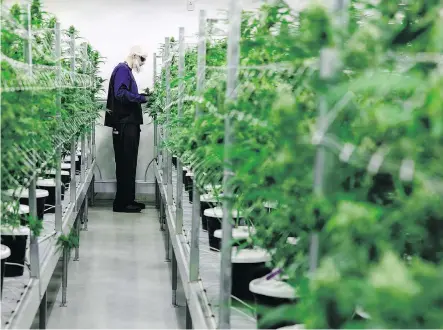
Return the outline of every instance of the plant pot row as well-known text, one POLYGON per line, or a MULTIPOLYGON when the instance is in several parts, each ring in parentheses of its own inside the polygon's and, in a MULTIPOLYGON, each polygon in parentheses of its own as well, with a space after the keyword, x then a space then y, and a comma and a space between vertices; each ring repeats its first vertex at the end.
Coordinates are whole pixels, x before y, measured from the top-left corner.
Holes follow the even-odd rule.
MULTIPOLYGON (((20 204, 16 211, 10 204, 5 211, 19 216, 21 226, 17 228, 8 228, 3 226, 1 234, 1 242, 9 249, 10 253, 8 257, 2 261, 2 277, 15 277, 22 276, 24 271, 26 248, 30 231, 28 227, 28 219, 30 211, 29 206, 29 189, 22 189, 21 191, 15 190, 9 190, 4 193, 14 199, 18 199, 20 204)), ((55 213, 56 189, 55 170, 45 171, 45 175, 49 178, 39 178, 36 183, 37 219, 42 221, 45 213, 55 213)), ((62 170, 61 175, 62 183, 61 187, 62 199, 65 191, 65 184, 69 182, 70 173, 62 170)))

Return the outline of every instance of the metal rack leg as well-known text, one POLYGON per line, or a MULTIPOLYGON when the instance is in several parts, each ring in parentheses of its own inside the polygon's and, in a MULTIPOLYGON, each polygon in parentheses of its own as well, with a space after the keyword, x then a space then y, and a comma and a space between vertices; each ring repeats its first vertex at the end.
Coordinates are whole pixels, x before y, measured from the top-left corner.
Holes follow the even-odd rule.
POLYGON ((165 209, 164 204, 162 199, 160 202, 160 230, 162 231, 166 230, 164 228, 165 209))
POLYGON ((77 218, 75 222, 76 223, 75 228, 78 241, 78 244, 76 248, 75 246, 75 254, 74 261, 79 261, 79 254, 80 236, 80 232, 81 224, 84 220, 85 204, 84 202, 82 208, 81 206, 81 211, 77 218))
POLYGON ((177 274, 178 276, 177 269, 177 262, 175 254, 173 248, 172 251, 172 303, 173 307, 178 307, 177 300, 177 281, 178 279, 177 274))
POLYGON ((67 285, 68 269, 69 253, 69 249, 64 247, 63 252, 63 264, 62 283, 62 298, 61 307, 66 307, 67 305, 67 285))
POLYGON ((88 214, 89 202, 87 198, 85 200, 84 212, 84 216, 83 220, 84 224, 83 229, 84 231, 88 231, 88 214))
POLYGON ((168 230, 167 225, 166 223, 165 238, 166 243, 165 252, 165 261, 167 262, 171 262, 170 255, 170 237, 169 228, 168 230))
POLYGON ((186 329, 193 329, 192 320, 189 309, 188 302, 186 305, 186 329))
POLYGON ((159 208, 159 195, 158 182, 156 178, 155 181, 155 205, 158 210, 159 208))
POLYGON ((45 292, 40 303, 39 312, 39 329, 46 329, 47 321, 47 293, 45 292))
POLYGON ((95 205, 95 189, 94 185, 95 179, 95 175, 93 175, 90 185, 90 204, 91 206, 95 205))

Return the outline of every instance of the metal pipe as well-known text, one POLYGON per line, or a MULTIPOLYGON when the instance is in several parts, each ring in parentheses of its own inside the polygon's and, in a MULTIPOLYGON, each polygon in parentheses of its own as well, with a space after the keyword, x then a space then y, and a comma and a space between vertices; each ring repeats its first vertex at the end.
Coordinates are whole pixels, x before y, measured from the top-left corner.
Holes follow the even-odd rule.
POLYGON ((56 153, 57 151, 57 158, 56 156, 57 161, 55 181, 56 181, 55 194, 55 229, 58 234, 62 231, 63 220, 62 219, 62 192, 61 169, 61 149, 62 148, 58 147, 56 153))
MULTIPOLYGON (((166 188, 166 205, 173 205, 173 198, 172 175, 172 152, 171 152, 165 148, 166 156, 166 184, 167 184, 166 188)), ((171 102, 171 89, 170 78, 171 61, 168 60, 166 66, 165 72, 166 94, 167 116, 167 125, 165 131, 165 141, 167 141, 169 134, 169 130, 170 130, 169 126, 171 123, 171 113, 169 105, 171 102)), ((165 41, 165 45, 167 56, 167 60, 171 56, 170 51, 170 39, 166 37, 165 41)))
POLYGON ((164 229, 164 225, 165 209, 163 199, 161 197, 160 204, 160 230, 162 231, 166 230, 164 229))
POLYGON ((186 303, 186 317, 185 321, 186 325, 186 329, 193 329, 192 319, 191 316, 188 303, 186 303))
POLYGON ((96 148, 95 129, 95 122, 93 119, 92 124, 92 150, 93 162, 96 158, 96 148))
POLYGON ((46 329, 47 319, 47 292, 45 292, 40 303, 39 310, 39 329, 46 329))
POLYGON ((63 249, 63 261, 62 280, 62 298, 61 307, 66 307, 67 305, 67 290, 68 270, 69 252, 69 248, 65 247, 63 249))
POLYGON ((165 246, 165 260, 166 262, 170 262, 170 235, 168 225, 166 220, 165 222, 165 246))
MULTIPOLYGON (((31 232, 30 243, 30 253, 31 273, 31 277, 38 279, 40 276, 39 248, 38 241, 38 237, 31 232)), ((33 219, 37 220, 37 211, 36 188, 36 180, 34 177, 30 182, 29 191, 28 189, 29 195, 29 201, 30 215, 33 219)))
MULTIPOLYGON (((224 163, 223 190, 224 194, 223 209, 222 232, 221 263, 220 295, 219 312, 219 329, 230 329, 230 323, 231 297, 232 275, 232 248, 231 244, 232 236, 232 215, 233 193, 230 183, 232 176, 233 176, 230 151, 233 143, 232 124, 232 118, 228 114, 225 118, 224 155, 224 163)), ((226 107, 231 104, 237 99, 236 88, 237 84, 240 58, 241 12, 240 4, 238 0, 231 0, 229 15, 230 19, 229 28, 227 59, 227 72, 226 107)))
POLYGON ((84 213, 85 211, 84 204, 83 204, 75 222, 75 229, 78 241, 78 245, 75 248, 75 254, 74 261, 79 261, 79 249, 80 237, 80 233, 81 223, 84 218, 84 213))
POLYGON ((75 160, 76 156, 76 139, 74 138, 71 143, 71 171, 70 192, 70 203, 74 203, 74 210, 77 211, 76 208, 76 164, 75 160))
MULTIPOLYGON (((183 100, 184 92, 185 62, 185 52, 184 35, 185 31, 184 27, 180 27, 179 32, 179 65, 178 72, 179 84, 178 107, 177 111, 179 120, 183 119, 183 100)), ((183 166, 181 161, 177 156, 177 171, 176 202, 176 234, 182 234, 183 228, 183 166)))
MULTIPOLYGON (((164 63, 166 63, 165 70, 165 86, 166 92, 165 105, 167 106, 166 115, 166 123, 163 127, 163 142, 166 142, 168 137, 168 128, 167 126, 169 122, 170 114, 170 107, 168 106, 170 102, 170 67, 169 54, 170 40, 167 36, 165 39, 165 48, 164 52, 165 56, 164 55, 165 60, 164 63)), ((163 164, 163 175, 162 182, 163 180, 163 185, 167 185, 169 181, 168 180, 168 151, 166 147, 163 147, 162 166, 163 164)), ((168 203, 169 194, 167 193, 165 197, 166 199, 166 203, 168 203)))
MULTIPOLYGON (((85 198, 85 212, 84 216, 85 214, 84 221, 84 226, 83 230, 86 231, 88 231, 88 223, 89 219, 88 214, 89 203, 88 198, 85 198)), ((89 190, 91 189, 90 187, 89 190)))
POLYGON ((71 73, 71 78, 74 83, 75 80, 75 68, 76 64, 75 49, 75 37, 74 33, 72 33, 70 43, 70 49, 71 61, 70 65, 71 73))
MULTIPOLYGON (((190 246, 190 281, 197 281, 199 277, 199 266, 200 260, 199 256, 200 230, 200 197, 199 188, 197 182, 197 177, 194 177, 192 195, 193 193, 192 214, 191 239, 190 246)), ((197 70, 197 96, 201 96, 203 91, 206 66, 206 12, 202 9, 199 14, 199 28, 198 47, 197 70)), ((200 107, 197 103, 195 113, 195 121, 200 117, 200 107)))
POLYGON ((172 306, 174 307, 178 307, 177 300, 177 291, 178 273, 177 262, 175 254, 174 249, 172 249, 172 295, 172 306))
POLYGON ((25 42, 25 57, 27 58, 28 68, 28 75, 32 75, 33 71, 33 67, 32 61, 33 63, 32 54, 32 26, 31 21, 32 23, 31 8, 31 3, 28 3, 27 6, 26 10, 27 16, 27 38, 25 42))
POLYGON ((86 161, 85 163, 86 151, 85 153, 86 145, 85 134, 82 134, 81 137, 81 160, 80 158, 81 165, 80 182, 83 183, 85 182, 86 178, 86 161))
MULTIPOLYGON (((155 119, 154 122, 154 158, 156 158, 157 160, 158 154, 158 128, 157 119, 155 119)), ((156 82, 157 70, 157 57, 156 53, 153 53, 153 90, 154 90, 156 82)))

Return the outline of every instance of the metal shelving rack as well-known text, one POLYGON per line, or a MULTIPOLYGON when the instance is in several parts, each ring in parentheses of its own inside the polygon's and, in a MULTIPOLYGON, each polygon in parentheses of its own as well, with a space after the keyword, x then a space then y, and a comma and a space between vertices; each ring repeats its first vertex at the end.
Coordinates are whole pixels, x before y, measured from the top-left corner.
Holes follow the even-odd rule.
MULTIPOLYGON (((39 310, 39 329, 45 329, 47 321, 47 298, 46 291, 60 257, 63 256, 62 293, 62 307, 67 305, 67 280, 68 264, 72 252, 66 248, 60 249, 57 245, 58 236, 68 234, 74 229, 79 237, 81 227, 87 231, 88 215, 88 203, 94 203, 94 171, 96 163, 95 126, 95 120, 69 123, 75 129, 82 125, 89 126, 89 130, 81 135, 79 141, 73 136, 64 136, 63 141, 59 141, 55 151, 58 161, 55 171, 56 190, 54 214, 44 214, 42 235, 38 237, 31 234, 30 239, 29 252, 30 271, 28 275, 26 266, 24 276, 13 278, 5 278, 2 301, 2 329, 23 329, 30 328, 39 310), (64 193, 65 198, 62 202, 61 164, 61 143, 71 141, 71 175, 69 187, 64 193), (79 147, 81 154, 81 170, 76 174, 76 158, 79 147)), ((2 85, 2 92, 8 92, 18 90, 45 90, 50 89, 59 90, 66 87, 87 89, 87 74, 75 74, 76 64, 75 60, 77 51, 86 56, 81 60, 83 72, 87 69, 86 53, 86 42, 78 46, 73 36, 70 41, 69 48, 71 67, 70 78, 66 78, 61 68, 62 54, 62 45, 60 25, 57 21, 54 31, 55 37, 55 58, 58 64, 54 67, 49 66, 33 65, 32 58, 32 42, 33 34, 29 23, 27 29, 25 58, 27 63, 17 65, 26 66, 31 77, 34 69, 49 72, 55 72, 55 79, 44 86, 32 85, 35 74, 28 84, 21 83, 17 86, 2 85)), ((35 168, 28 182, 29 196, 30 216, 36 216, 37 212, 36 189, 36 181, 41 172, 41 168, 35 168)), ((74 261, 79 261, 79 246, 74 251, 74 261)), ((30 4, 27 8, 27 22, 31 21, 30 4)), ((60 107, 61 103, 60 92, 55 102, 60 107)))

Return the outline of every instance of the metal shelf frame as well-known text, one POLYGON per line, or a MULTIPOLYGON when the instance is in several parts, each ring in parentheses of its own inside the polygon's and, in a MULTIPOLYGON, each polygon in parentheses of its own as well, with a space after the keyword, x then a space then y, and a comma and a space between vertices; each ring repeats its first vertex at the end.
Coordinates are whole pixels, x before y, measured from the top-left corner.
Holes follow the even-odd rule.
MULTIPOLYGON (((64 251, 56 245, 58 237, 62 235, 67 235, 73 230, 77 230, 77 235, 82 227, 87 231, 88 213, 88 204, 93 201, 94 172, 96 161, 93 157, 96 142, 91 138, 95 135, 93 124, 92 131, 82 136, 81 150, 82 154, 81 163, 81 169, 79 175, 75 174, 76 141, 72 142, 71 159, 74 164, 72 168, 73 175, 71 179, 70 188, 64 192, 69 202, 65 203, 65 209, 62 210, 61 193, 60 198, 56 197, 56 209, 64 212, 56 212, 54 233, 44 238, 36 237, 37 245, 30 244, 31 266, 31 276, 27 285, 12 313, 2 326, 6 329, 27 329, 31 327, 38 310, 40 310, 40 329, 46 328, 47 317, 46 308, 47 304, 46 291, 57 264, 64 251), (38 250, 38 241, 48 241, 50 245, 48 252, 42 256, 38 250), (33 268, 39 270, 34 277, 32 272, 33 268), (31 258, 34 254, 38 258, 31 258)), ((64 261, 62 281, 63 304, 66 305, 67 289, 67 271, 68 263, 64 261)), ((56 190, 61 190, 60 181, 60 165, 56 171, 56 190)), ((76 248, 74 261, 79 261, 79 248, 76 248)), ((36 187, 30 187, 30 196, 31 192, 36 187)), ((35 207, 31 201, 31 208, 35 207)))

